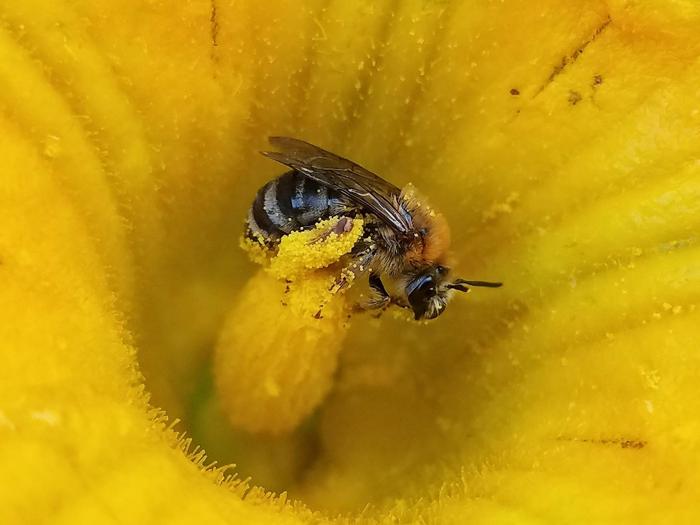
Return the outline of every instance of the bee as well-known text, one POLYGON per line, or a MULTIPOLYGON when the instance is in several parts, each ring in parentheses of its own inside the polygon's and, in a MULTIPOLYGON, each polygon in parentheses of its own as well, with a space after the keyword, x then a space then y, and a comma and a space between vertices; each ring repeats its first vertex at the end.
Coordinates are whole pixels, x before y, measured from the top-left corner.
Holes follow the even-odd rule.
MULTIPOLYGON (((449 245, 449 229, 445 218, 427 205, 410 185, 402 190, 373 173, 349 160, 301 140, 287 137, 270 137, 269 143, 279 151, 265 151, 260 153, 292 169, 260 188, 250 208, 246 223, 247 238, 260 241, 272 251, 283 236, 295 231, 313 228, 318 221, 335 216, 341 217, 339 233, 347 227, 352 218, 360 216, 364 219, 364 234, 352 249, 348 266, 355 272, 368 274, 369 285, 376 297, 366 305, 366 309, 385 308, 391 304, 411 309, 416 320, 436 318, 443 313, 454 292, 467 292, 470 287, 500 287, 502 283, 450 278, 450 270, 446 264, 449 245), (399 294, 391 295, 384 285, 383 278, 390 278, 399 294)), ((338 289, 349 285, 343 277, 338 277, 338 289)))

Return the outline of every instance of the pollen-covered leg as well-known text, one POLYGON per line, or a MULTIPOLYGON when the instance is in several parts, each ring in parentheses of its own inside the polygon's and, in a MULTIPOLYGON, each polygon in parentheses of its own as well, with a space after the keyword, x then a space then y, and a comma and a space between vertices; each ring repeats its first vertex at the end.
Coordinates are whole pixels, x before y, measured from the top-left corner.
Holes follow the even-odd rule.
MULTIPOLYGON (((348 288, 352 282, 371 271, 371 265, 377 251, 373 245, 360 250, 354 250, 349 264, 341 271, 340 275, 336 278, 331 286, 331 290, 335 293, 341 292, 348 288)), ((361 247, 363 245, 358 243, 361 247)))

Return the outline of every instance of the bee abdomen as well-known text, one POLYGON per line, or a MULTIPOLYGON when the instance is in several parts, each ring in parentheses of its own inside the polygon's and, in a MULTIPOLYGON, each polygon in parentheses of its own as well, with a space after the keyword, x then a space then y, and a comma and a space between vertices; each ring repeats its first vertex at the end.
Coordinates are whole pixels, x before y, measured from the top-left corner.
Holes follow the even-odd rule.
POLYGON ((252 238, 261 238, 268 242, 275 242, 284 235, 314 225, 317 221, 342 212, 346 206, 337 193, 296 171, 290 171, 271 181, 260 188, 249 211, 247 222, 247 235, 252 238))

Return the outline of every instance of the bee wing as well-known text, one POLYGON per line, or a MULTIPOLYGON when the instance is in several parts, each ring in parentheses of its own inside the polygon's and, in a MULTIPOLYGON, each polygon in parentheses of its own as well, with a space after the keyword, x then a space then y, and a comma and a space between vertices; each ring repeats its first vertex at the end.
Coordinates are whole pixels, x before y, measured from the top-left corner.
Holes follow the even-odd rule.
POLYGON ((407 234, 412 228, 410 215, 401 206, 401 190, 392 184, 351 161, 303 141, 288 137, 269 137, 269 143, 279 149, 279 152, 262 152, 263 155, 292 168, 323 185, 338 192, 378 217, 398 233, 407 234))

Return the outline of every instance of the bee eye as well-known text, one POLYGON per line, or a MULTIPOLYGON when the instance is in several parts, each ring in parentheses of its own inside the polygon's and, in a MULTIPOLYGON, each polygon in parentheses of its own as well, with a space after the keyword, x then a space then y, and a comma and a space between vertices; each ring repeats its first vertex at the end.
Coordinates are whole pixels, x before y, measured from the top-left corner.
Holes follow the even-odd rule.
POLYGON ((408 300, 414 312, 416 320, 422 318, 428 309, 431 300, 437 293, 435 283, 432 276, 427 274, 423 274, 418 276, 409 283, 406 288, 406 292, 408 300))
POLYGON ((428 232, 427 228, 421 228, 419 231, 420 235, 422 236, 426 236, 428 232))

